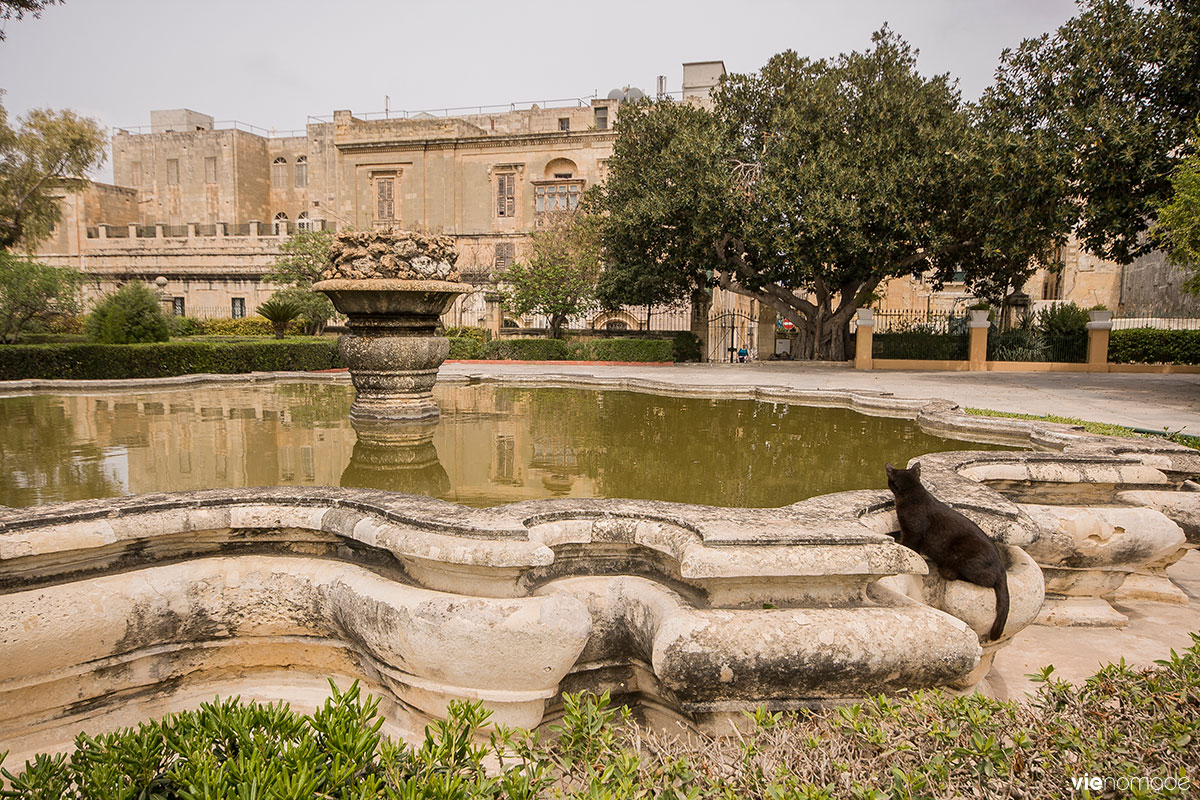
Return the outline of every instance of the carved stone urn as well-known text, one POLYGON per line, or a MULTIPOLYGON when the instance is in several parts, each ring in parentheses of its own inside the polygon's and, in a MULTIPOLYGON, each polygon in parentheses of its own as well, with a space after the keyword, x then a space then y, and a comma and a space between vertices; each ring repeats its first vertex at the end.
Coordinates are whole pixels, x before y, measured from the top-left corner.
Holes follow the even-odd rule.
POLYGON ((336 309, 347 317, 349 333, 339 337, 339 349, 343 362, 349 368, 357 395, 350 414, 352 420, 411 420, 436 419, 440 413, 431 393, 438 370, 449 352, 448 340, 435 334, 440 315, 448 310, 456 297, 471 290, 471 286, 459 282, 454 266, 457 256, 450 236, 428 236, 412 232, 386 229, 338 233, 330 252, 330 264, 312 290, 328 294, 336 309))

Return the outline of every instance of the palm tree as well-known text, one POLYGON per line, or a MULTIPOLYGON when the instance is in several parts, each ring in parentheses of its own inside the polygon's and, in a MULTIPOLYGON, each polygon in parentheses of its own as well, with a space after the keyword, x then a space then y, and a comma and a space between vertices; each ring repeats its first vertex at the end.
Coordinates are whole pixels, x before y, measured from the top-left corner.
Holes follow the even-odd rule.
POLYGON ((283 298, 273 297, 258 307, 257 313, 271 322, 276 339, 283 339, 288 325, 303 313, 303 309, 294 300, 283 298))

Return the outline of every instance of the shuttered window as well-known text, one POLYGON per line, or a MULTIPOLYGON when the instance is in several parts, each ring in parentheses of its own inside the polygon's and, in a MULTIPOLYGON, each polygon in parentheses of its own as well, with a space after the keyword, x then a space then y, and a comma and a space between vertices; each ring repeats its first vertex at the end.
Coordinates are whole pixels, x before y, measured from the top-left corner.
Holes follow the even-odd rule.
POLYGON ((308 165, 306 156, 301 155, 297 158, 295 164, 295 188, 306 188, 308 184, 308 180, 307 167, 308 165))
POLYGON ((516 177, 515 173, 499 173, 497 177, 497 217, 515 217, 515 195, 516 177))
POLYGON ((513 243, 509 242, 501 242, 496 245, 495 250, 494 268, 500 270, 505 269, 510 266, 515 256, 515 247, 513 243))
POLYGON ((287 163, 286 159, 282 157, 278 157, 273 162, 271 166, 271 184, 273 188, 285 188, 287 184, 287 163))
POLYGON ((394 177, 381 177, 375 179, 376 189, 376 219, 383 220, 391 220, 395 218, 394 193, 394 177))

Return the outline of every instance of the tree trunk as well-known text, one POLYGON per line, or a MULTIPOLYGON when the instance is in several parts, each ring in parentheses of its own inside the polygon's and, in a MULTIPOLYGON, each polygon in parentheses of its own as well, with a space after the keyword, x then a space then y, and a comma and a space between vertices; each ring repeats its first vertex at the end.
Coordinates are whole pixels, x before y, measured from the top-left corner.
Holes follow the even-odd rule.
POLYGON ((566 320, 565 315, 555 314, 550 317, 548 336, 551 339, 562 339, 562 327, 566 320))

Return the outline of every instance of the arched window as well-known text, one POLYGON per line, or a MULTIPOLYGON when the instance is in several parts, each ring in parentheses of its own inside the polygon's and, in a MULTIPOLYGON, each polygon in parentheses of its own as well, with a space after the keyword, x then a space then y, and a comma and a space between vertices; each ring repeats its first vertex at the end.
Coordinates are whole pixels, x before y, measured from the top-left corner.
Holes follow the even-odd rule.
POLYGON ((281 156, 273 160, 271 168, 271 184, 273 188, 285 188, 287 184, 287 160, 281 156))
POLYGON ((306 231, 314 230, 314 221, 309 218, 308 212, 301 212, 298 216, 296 223, 297 230, 306 231))
POLYGON ((307 165, 307 156, 302 155, 296 158, 295 167, 295 188, 306 188, 308 183, 307 165))
POLYGON ((623 320, 614 319, 606 322, 604 326, 606 330, 615 331, 626 331, 630 329, 628 323, 623 320))
POLYGON ((287 214, 281 211, 276 214, 273 219, 274 227, 274 231, 276 235, 281 235, 287 232, 289 218, 287 214))
POLYGON ((516 321, 508 317, 503 317, 502 327, 507 328, 519 328, 520 326, 516 321))

